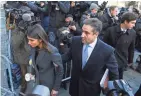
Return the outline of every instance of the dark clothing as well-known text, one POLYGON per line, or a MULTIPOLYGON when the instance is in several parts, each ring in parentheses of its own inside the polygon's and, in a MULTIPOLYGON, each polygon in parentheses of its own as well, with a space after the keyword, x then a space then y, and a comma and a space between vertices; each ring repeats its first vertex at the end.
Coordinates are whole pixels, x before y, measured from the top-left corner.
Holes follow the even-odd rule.
POLYGON ((141 96, 141 84, 140 86, 136 93, 135 92, 135 96, 141 96))
POLYGON ((70 30, 73 35, 74 36, 78 36, 82 34, 82 30, 78 24, 79 23, 75 23, 76 29, 76 31, 72 30, 70 30))
POLYGON ((70 6, 70 2, 68 1, 49 1, 48 3, 49 17, 49 26, 48 30, 49 42, 56 47, 59 48, 59 42, 57 37, 56 39, 57 34, 57 30, 62 27, 63 27, 65 19, 66 14, 69 12, 70 6), (54 3, 56 4, 53 4, 54 3))
POLYGON ((82 70, 82 55, 83 45, 80 36, 76 37, 76 36, 72 39, 72 43, 70 51, 68 52, 62 56, 64 61, 65 62, 72 59, 72 67, 71 76, 69 92, 71 96, 99 96, 101 91, 100 85, 100 81, 103 75, 106 68, 108 68, 110 71, 110 79, 118 79, 118 67, 114 54, 114 49, 100 40, 98 38, 98 40, 94 49, 91 54, 91 55, 88 60, 84 68, 82 70))
POLYGON ((29 47, 27 38, 26 33, 26 32, 21 31, 16 25, 16 27, 13 31, 12 29, 11 36, 11 44, 13 59, 13 63, 20 64, 21 65, 22 64, 26 64, 26 66, 29 62, 28 63, 29 59, 30 51, 30 47, 29 47))
POLYGON ((25 75, 27 72, 27 65, 23 64, 20 64, 21 72, 21 78, 22 76, 21 80, 22 78, 21 83, 21 87, 20 92, 23 92, 24 93, 27 87, 27 81, 25 81, 25 75))
POLYGON ((137 34, 135 47, 137 51, 138 50, 140 53, 141 51, 141 34, 140 36, 137 34))
POLYGON ((121 29, 120 25, 116 25, 116 26, 111 27, 107 29, 106 33, 104 35, 104 40, 103 38, 104 42, 105 42, 115 48, 115 54, 117 61, 119 65, 119 68, 123 68, 127 66, 127 64, 132 63, 133 61, 134 50, 135 44, 136 33, 135 32, 133 29, 128 29, 124 34, 121 30, 121 29))
POLYGON ((77 22, 72 21, 69 23, 65 23, 65 26, 63 27, 75 26, 76 27, 76 31, 72 30, 69 31, 71 32, 73 36, 77 36, 81 35, 82 30, 78 24, 77 22))
POLYGON ((137 19, 137 21, 135 27, 136 34, 137 34, 135 47, 140 53, 141 51, 141 18, 137 19))
POLYGON ((41 24, 42 26, 45 30, 46 32, 48 30, 49 22, 49 15, 48 17, 49 13, 48 10, 48 6, 46 3, 45 6, 43 8, 39 6, 38 6, 32 2, 28 2, 27 5, 30 9, 31 8, 32 11, 34 12, 35 16, 41 19, 41 24))
POLYGON ((117 21, 111 17, 108 13, 108 12, 102 15, 103 16, 98 17, 101 22, 102 22, 103 26, 102 30, 100 34, 100 36, 103 36, 105 34, 105 30, 108 29, 108 28, 113 26, 116 25, 117 21))
POLYGON ((123 75, 124 69, 122 68, 118 68, 119 74, 119 79, 123 79, 123 75))
POLYGON ((35 78, 37 84, 40 84, 46 86, 50 89, 50 91, 53 89, 57 91, 59 90, 63 74, 63 67, 61 58, 60 54, 59 54, 57 49, 55 47, 48 43, 48 49, 52 52, 47 51, 47 49, 39 49, 33 48, 32 51, 30 60, 32 60, 32 64, 30 65, 32 65, 30 70, 32 74, 35 74, 36 78, 36 80, 35 78), (57 66, 56 68, 54 64, 58 65, 57 66), (34 68, 32 67, 33 65, 34 67, 34 68))
POLYGON ((49 32, 51 30, 52 31, 51 29, 55 28, 55 29, 58 28, 56 29, 63 27, 63 26, 65 19, 65 15, 69 12, 70 6, 70 2, 68 1, 59 1, 57 2, 59 9, 54 8, 57 6, 51 5, 51 1, 47 2, 49 3, 48 6, 49 4, 48 8, 49 12, 49 18, 50 16, 49 20, 49 32), (50 29, 50 26, 52 28, 50 29))
POLYGON ((98 15, 97 14, 93 14, 92 15, 91 10, 87 10, 89 11, 84 12, 81 18, 80 25, 83 26, 83 23, 85 19, 89 19, 87 17, 89 14, 90 18, 98 18, 98 15))
POLYGON ((89 6, 89 4, 84 1, 75 1, 75 6, 71 7, 70 6, 70 10, 69 13, 72 14, 75 22, 80 23, 80 20, 81 16, 83 13, 84 12, 87 10, 88 10, 89 6))
POLYGON ((12 29, 11 36, 11 48, 13 59, 13 63, 18 64, 20 65, 21 71, 21 80, 22 78, 21 83, 21 89, 20 91, 24 93, 26 89, 27 85, 27 81, 26 83, 24 76, 25 77, 26 72, 27 74, 27 66, 29 62, 30 48, 28 44, 27 35, 26 37, 26 32, 21 31, 17 26, 14 27, 16 27, 13 31, 12 29))

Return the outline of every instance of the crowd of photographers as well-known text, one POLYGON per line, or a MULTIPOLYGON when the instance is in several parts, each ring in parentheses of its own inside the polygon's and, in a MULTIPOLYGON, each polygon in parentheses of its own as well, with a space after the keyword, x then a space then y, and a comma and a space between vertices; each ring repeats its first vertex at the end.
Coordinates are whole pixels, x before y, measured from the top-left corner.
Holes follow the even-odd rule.
MULTIPOLYGON (((121 23, 121 15, 128 11, 128 9, 123 7, 119 10, 118 6, 111 6, 107 8, 106 5, 109 2, 104 2, 100 5, 97 4, 97 2, 87 1, 89 2, 81 1, 50 1, 40 1, 32 2, 28 1, 26 2, 22 1, 22 2, 13 1, 9 2, 7 0, 7 2, 4 7, 5 7, 7 20, 7 25, 12 23, 14 27, 9 27, 8 25, 9 30, 12 30, 12 46, 13 58, 13 62, 19 64, 21 68, 23 78, 27 72, 27 68, 29 53, 28 42, 26 38, 27 29, 31 26, 38 23, 39 24, 43 27, 46 32, 47 33, 49 42, 53 45, 59 50, 60 54, 64 54, 69 49, 71 42, 71 38, 74 36, 80 36, 82 31, 81 27, 83 26, 83 23, 85 19, 92 18, 98 18, 103 23, 103 27, 101 33, 99 34, 99 38, 104 41, 105 35, 108 28, 115 26, 121 23), (11 13, 11 15, 8 14, 11 13)), ((138 16, 137 17, 136 23, 133 29, 134 29, 136 33, 135 42, 133 46, 135 49, 133 48, 134 57, 133 62, 127 62, 129 63, 133 63, 130 67, 137 71, 141 73, 141 13, 135 8, 131 11, 138 16)), ((22 86, 21 91, 24 92, 26 87, 26 83, 24 79, 22 81, 22 86)), ((133 52, 130 49, 129 52, 133 52)), ((126 68, 123 70, 127 70, 126 68)))

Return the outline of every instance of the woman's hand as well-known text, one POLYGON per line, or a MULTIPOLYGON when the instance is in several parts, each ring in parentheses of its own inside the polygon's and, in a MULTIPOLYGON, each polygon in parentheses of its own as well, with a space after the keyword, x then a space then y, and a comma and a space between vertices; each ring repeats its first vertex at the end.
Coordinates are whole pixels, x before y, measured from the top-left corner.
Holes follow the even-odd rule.
POLYGON ((58 92, 59 91, 52 90, 51 92, 51 96, 57 96, 58 92))

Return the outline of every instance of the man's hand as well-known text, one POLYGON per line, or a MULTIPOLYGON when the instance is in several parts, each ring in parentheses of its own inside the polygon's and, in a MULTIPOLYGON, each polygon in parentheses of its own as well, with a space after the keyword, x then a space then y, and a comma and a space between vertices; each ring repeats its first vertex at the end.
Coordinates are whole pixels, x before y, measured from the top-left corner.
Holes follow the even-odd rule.
POLYGON ((73 26, 69 26, 69 30, 70 29, 74 31, 76 31, 76 26, 74 24, 73 26))
POLYGON ((86 17, 86 19, 89 19, 90 18, 90 14, 87 14, 86 17))
POLYGON ((57 96, 58 92, 59 91, 52 90, 51 92, 51 96, 57 96))
POLYGON ((126 65, 130 67, 132 64, 133 66, 133 63, 130 63, 126 65))

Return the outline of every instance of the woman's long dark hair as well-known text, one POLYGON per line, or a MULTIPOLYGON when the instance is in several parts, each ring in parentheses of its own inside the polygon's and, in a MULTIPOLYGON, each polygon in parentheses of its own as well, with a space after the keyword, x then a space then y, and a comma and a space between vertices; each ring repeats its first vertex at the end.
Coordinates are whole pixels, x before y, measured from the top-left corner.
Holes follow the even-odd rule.
POLYGON ((27 36, 32 37, 30 38, 41 39, 42 40, 43 48, 47 49, 50 53, 50 50, 48 48, 48 37, 45 31, 41 25, 40 24, 36 24, 34 25, 33 26, 28 28, 27 36))

